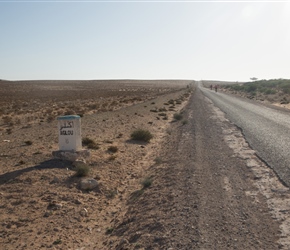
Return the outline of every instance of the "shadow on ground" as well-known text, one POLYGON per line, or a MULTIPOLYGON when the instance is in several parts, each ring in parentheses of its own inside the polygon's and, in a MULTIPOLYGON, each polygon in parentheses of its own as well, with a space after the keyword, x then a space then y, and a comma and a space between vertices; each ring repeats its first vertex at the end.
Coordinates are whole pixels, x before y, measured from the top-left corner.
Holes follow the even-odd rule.
POLYGON ((52 159, 43 162, 38 165, 21 169, 10 172, 0 175, 0 185, 2 185, 10 181, 23 174, 23 173, 30 172, 35 170, 50 169, 55 169, 53 168, 61 169, 69 167, 73 167, 71 166, 71 162, 67 161, 60 160, 56 159, 52 159))

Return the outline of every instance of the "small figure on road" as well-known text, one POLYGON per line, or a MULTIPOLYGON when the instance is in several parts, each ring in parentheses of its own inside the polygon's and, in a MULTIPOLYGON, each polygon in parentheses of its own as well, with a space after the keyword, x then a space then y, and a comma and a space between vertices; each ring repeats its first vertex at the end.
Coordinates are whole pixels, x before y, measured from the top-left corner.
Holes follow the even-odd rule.
POLYGON ((213 87, 211 84, 210 87, 211 91, 213 87))
POLYGON ((219 85, 215 85, 214 88, 215 88, 215 92, 217 92, 218 86, 219 85))

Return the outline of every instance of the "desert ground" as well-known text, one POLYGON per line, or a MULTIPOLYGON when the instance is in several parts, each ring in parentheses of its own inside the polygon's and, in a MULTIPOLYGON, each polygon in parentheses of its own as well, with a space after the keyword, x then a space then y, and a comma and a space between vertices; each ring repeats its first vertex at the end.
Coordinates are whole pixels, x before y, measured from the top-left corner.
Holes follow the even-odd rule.
POLYGON ((289 189, 281 184, 275 175, 255 154, 244 139, 241 131, 226 119, 223 113, 201 94, 192 81, 171 80, 157 81, 118 80, 114 81, 26 81, 16 82, 0 81, 0 163, 0 249, 72 249, 76 250, 107 249, 164 249, 168 250, 187 249, 290 249, 289 213, 290 195, 289 189), (81 115, 82 137, 94 143, 82 147, 89 150, 91 155, 84 165, 90 170, 86 177, 77 176, 76 166, 71 162, 52 158, 52 152, 58 149, 57 116, 76 114, 81 115), (141 128, 150 132, 154 137, 148 142, 132 140, 131 133, 141 128), (80 183, 90 177, 98 183, 94 188, 84 190, 80 183))
POLYGON ((104 242, 108 240, 113 221, 126 211, 127 203, 131 194, 142 187, 142 180, 148 178, 145 171, 158 160, 158 153, 165 135, 169 133, 174 114, 181 111, 190 95, 189 81, 36 81, 10 82, 0 81, 1 104, 0 133, 0 160, 1 164, 0 175, 0 249, 44 249, 48 248, 59 249, 106 249, 104 242), (87 163, 90 167, 89 177, 98 180, 98 188, 86 192, 79 188, 80 177, 76 177, 70 162, 53 159, 52 151, 58 150, 57 116, 76 114, 81 115, 82 129, 82 138, 91 138, 96 144, 95 149, 90 149, 91 157, 87 163), (130 133, 139 128, 147 129, 155 136, 149 143, 130 141, 130 133), (116 152, 111 152, 109 148, 114 148, 116 152))

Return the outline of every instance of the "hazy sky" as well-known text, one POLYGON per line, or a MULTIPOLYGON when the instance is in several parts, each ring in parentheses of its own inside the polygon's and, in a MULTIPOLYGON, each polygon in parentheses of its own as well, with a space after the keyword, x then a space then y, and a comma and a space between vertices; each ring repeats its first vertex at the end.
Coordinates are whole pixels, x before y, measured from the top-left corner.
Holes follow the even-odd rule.
POLYGON ((270 1, 266 2, 248 1, 207 2, 203 1, 100 1, 0 1, 0 79, 14 80, 27 79, 189 79, 198 80, 202 79, 248 81, 251 76, 261 79, 286 78, 290 79, 290 1, 270 1))

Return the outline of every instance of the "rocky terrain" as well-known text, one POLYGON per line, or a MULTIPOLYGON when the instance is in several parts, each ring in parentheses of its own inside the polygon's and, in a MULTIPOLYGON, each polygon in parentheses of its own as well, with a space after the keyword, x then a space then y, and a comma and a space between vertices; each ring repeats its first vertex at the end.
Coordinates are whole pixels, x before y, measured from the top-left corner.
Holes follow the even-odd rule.
POLYGON ((126 210, 130 195, 142 187, 142 181, 148 178, 146 170, 157 162, 162 142, 169 133, 174 114, 179 113, 188 100, 192 89, 189 81, 129 81, 39 82, 1 82, 0 159, 1 164, 0 175, 0 249, 84 249, 104 249, 114 223, 126 210), (85 178, 77 177, 72 163, 53 159, 51 152, 58 149, 57 115, 78 114, 82 116, 82 137, 91 139, 95 143, 95 147, 90 148, 91 156, 87 164, 90 168, 89 177, 97 180, 98 186, 92 190, 80 190, 80 181, 85 178), (154 136, 149 143, 132 141, 130 136, 133 131, 140 128, 147 129, 154 136))

